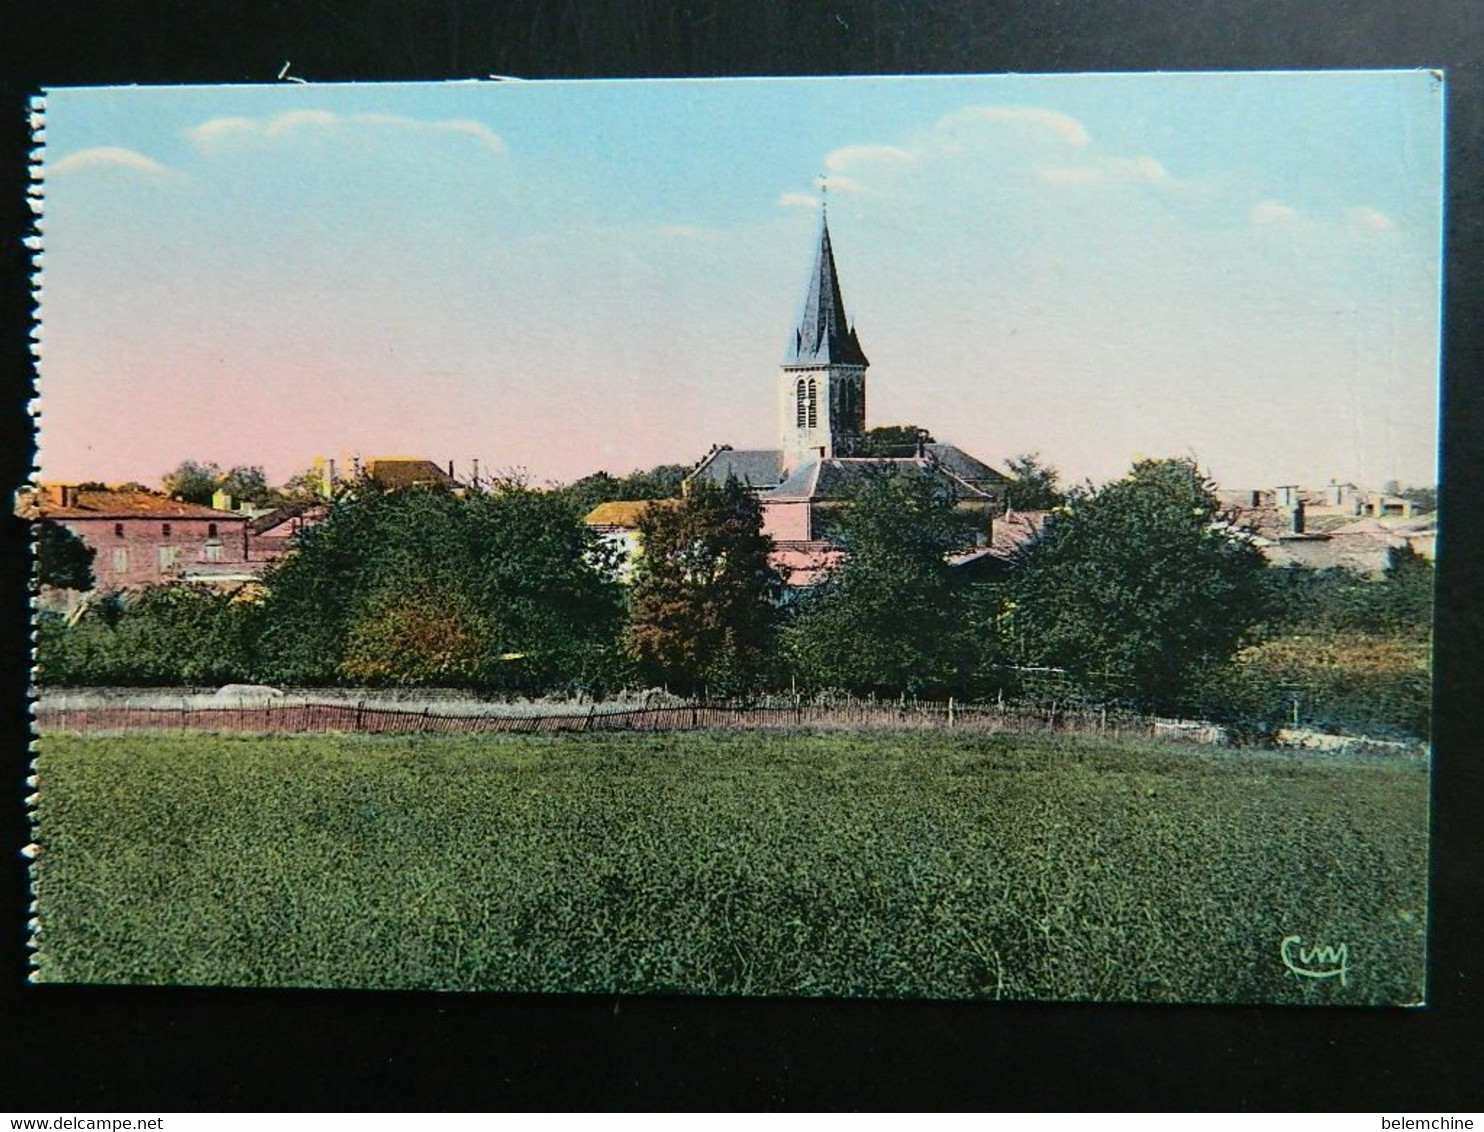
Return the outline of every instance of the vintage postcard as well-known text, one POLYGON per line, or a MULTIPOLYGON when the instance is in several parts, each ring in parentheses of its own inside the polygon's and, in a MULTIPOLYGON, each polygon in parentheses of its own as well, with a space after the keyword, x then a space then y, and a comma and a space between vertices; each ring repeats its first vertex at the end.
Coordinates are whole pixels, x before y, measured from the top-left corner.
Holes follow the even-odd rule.
POLYGON ((15 505, 35 525, 32 976, 37 982, 1178 1003, 1419 1004, 1426 1000, 1431 600, 1436 538, 1443 78, 1434 71, 234 86, 47 90, 35 100, 38 467, 15 505))

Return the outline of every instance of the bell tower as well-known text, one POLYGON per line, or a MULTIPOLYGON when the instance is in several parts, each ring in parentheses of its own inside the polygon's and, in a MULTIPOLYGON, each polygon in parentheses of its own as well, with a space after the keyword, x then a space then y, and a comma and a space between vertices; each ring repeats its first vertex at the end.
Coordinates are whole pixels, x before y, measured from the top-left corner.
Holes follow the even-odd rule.
POLYGON ((869 363, 848 320, 833 255, 826 213, 822 213, 818 243, 800 316, 786 348, 779 374, 780 441, 785 475, 811 460, 856 454, 865 433, 865 372, 869 363))

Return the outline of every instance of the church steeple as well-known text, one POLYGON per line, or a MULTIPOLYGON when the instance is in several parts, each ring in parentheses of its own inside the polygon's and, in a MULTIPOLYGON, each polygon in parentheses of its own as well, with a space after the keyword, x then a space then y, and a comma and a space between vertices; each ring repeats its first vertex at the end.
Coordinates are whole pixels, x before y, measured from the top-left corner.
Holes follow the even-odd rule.
POLYGON ((826 215, 822 214, 819 239, 802 310, 795 330, 786 349, 783 364, 787 366, 808 366, 834 363, 861 366, 870 365, 848 321, 831 244, 826 215))
POLYGON ((818 240, 803 307, 780 366, 778 392, 780 439, 784 470, 789 473, 808 461, 854 455, 860 448, 865 434, 865 376, 869 363, 847 318, 826 218, 822 214, 818 240))

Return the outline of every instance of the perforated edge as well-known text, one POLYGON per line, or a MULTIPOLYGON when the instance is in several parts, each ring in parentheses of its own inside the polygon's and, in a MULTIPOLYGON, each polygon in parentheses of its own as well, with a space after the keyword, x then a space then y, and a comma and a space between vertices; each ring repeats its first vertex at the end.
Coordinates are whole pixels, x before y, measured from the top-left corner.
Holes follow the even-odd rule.
MULTIPOLYGON (((29 621, 28 636, 29 685, 27 695, 29 772, 26 782, 29 793, 24 799, 30 842, 20 852, 28 861, 27 980, 33 983, 43 981, 40 957, 43 944, 43 916, 37 899, 37 883, 42 851, 37 823, 41 796, 41 778, 37 763, 36 688, 37 615, 39 607, 39 583, 36 571, 37 555, 37 532, 34 524, 30 531, 31 573, 28 582, 29 621)), ((41 414, 40 399, 40 371, 44 286, 44 213, 45 191, 46 99, 43 93, 29 99, 27 110, 31 141, 28 163, 27 203, 31 211, 31 222, 22 243, 30 251, 32 315, 28 343, 31 359, 32 396, 28 406, 34 436, 39 442, 41 414)), ((26 488, 34 491, 38 488, 37 444, 33 448, 26 488)))

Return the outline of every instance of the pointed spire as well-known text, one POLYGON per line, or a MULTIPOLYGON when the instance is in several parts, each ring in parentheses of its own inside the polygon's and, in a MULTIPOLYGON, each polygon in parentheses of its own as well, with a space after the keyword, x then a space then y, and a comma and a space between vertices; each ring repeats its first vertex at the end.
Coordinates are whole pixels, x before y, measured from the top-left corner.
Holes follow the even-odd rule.
POLYGON ((869 365, 847 316, 832 250, 826 215, 822 209, 819 240, 798 325, 785 353, 784 365, 809 365, 835 363, 864 366, 869 365))

